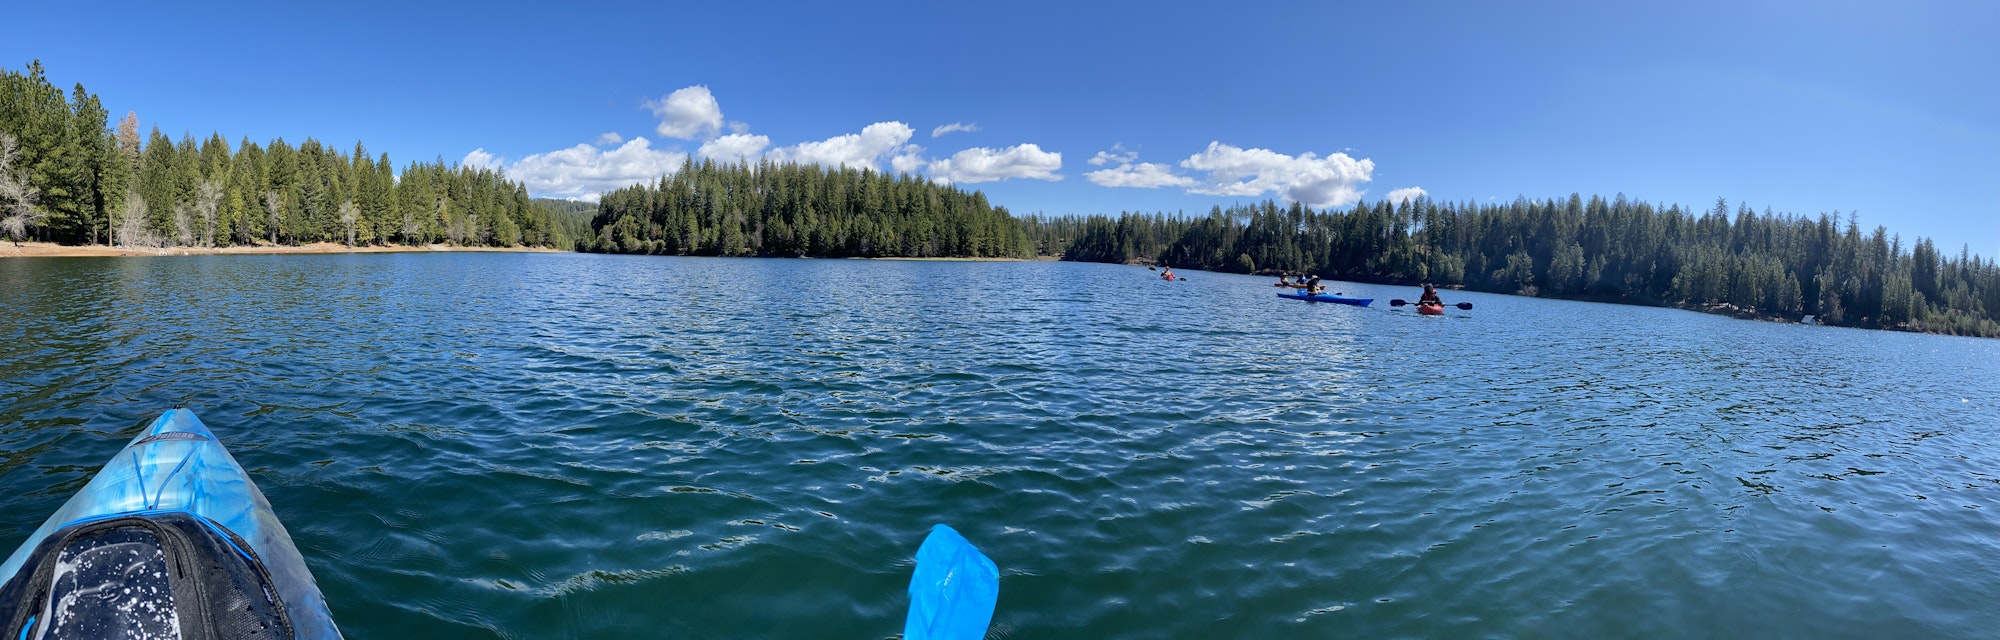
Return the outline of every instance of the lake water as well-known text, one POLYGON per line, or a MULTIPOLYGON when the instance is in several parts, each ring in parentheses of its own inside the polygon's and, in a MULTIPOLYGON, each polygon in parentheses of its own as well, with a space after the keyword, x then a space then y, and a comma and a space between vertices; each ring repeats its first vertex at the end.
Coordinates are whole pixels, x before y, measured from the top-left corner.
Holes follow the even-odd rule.
POLYGON ((1751 322, 1681 311, 1444 292, 1476 308, 1429 319, 1385 304, 1415 289, 1334 283, 1333 290, 1379 299, 1370 309, 1277 299, 1268 279, 1194 272, 1171 284, 1138 267, 1087 264, 694 259, 550 254, 371 255, 0 260, 0 546, 12 549, 151 419, 177 402, 189 404, 230 447, 278 509, 349 638, 886 638, 900 633, 913 552, 932 523, 951 523, 1002 567, 1001 597, 990 638, 1631 637, 1991 637, 2000 617, 2000 341, 1751 322))

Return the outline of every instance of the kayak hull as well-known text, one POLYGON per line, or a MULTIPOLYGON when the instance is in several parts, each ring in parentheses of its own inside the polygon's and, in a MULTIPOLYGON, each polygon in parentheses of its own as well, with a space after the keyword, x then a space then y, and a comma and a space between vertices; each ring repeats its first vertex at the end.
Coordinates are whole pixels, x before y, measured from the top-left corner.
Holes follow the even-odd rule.
MULTIPOLYGON (((60 542, 92 534, 78 532, 124 522, 125 534, 176 539, 176 530, 196 532, 219 549, 235 551, 226 557, 186 556, 201 545, 162 544, 173 550, 162 561, 173 566, 241 562, 257 584, 275 593, 264 594, 269 606, 281 609, 295 638, 340 638, 322 595, 291 538, 249 476, 193 412, 178 407, 163 414, 136 437, 36 531, 0 567, 0 579, 6 580, 0 611, 39 609, 48 605, 14 600, 39 587, 47 591, 47 568, 58 563, 45 555, 60 542)), ((185 601, 183 593, 206 593, 207 585, 190 592, 175 584, 170 604, 184 620, 217 603, 185 601)), ((0 623, 25 624, 19 631, 25 638, 29 628, 59 624, 51 617, 30 616, 12 621, 0 615, 0 623)), ((59 548, 64 557, 90 549, 59 548)))
POLYGON ((1436 316, 1444 314, 1444 307, 1441 305, 1435 305, 1419 304, 1416 308, 1418 314, 1436 316))
POLYGON ((1350 305, 1364 307, 1369 306, 1372 302, 1373 298, 1351 298, 1328 294, 1308 294, 1279 292, 1277 296, 1283 298, 1313 302, 1323 302, 1350 305))

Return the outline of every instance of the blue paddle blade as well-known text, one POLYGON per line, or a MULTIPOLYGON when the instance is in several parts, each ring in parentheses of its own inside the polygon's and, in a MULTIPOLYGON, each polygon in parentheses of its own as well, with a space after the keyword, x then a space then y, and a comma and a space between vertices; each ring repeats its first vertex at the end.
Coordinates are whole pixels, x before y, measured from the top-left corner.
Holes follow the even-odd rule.
POLYGON ((910 605, 903 635, 904 640, 979 640, 984 637, 996 605, 999 587, 997 566, 956 531, 940 523, 933 528, 916 553, 916 567, 909 587, 910 605))

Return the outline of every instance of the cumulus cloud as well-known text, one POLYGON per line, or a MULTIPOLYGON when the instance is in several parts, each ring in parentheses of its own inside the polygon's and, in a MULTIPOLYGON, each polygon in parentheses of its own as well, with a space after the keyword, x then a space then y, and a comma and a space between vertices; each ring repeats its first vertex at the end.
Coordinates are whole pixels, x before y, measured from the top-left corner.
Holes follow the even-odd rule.
MULTIPOLYGON (((655 179, 678 171, 687 156, 681 152, 654 150, 646 138, 638 137, 608 151, 585 143, 561 150, 527 156, 504 166, 508 177, 523 182, 530 192, 540 196, 594 201, 604 192, 655 179)), ((461 164, 481 166, 499 167, 503 160, 486 152, 481 148, 468 154, 461 164)))
POLYGON ((1138 157, 1137 152, 1124 149, 1121 145, 1114 144, 1112 150, 1099 152, 1087 162, 1095 166, 1116 165, 1110 168, 1085 173, 1085 177, 1094 184, 1109 187, 1142 188, 1156 188, 1168 186, 1193 187, 1199 183, 1191 178, 1175 174, 1170 165, 1151 163, 1135 163, 1138 157))
MULTIPOLYGON (((940 182, 978 183, 1017 178, 1060 181, 1061 153, 1044 151, 1032 143, 999 149, 981 148, 966 149, 944 159, 926 158, 923 147, 909 143, 917 131, 902 121, 875 122, 855 133, 773 148, 770 136, 751 134, 748 124, 725 120, 717 100, 705 85, 683 87, 644 105, 659 118, 658 134, 667 137, 700 142, 691 156, 724 163, 776 162, 880 170, 885 162, 893 173, 924 174, 940 182)), ((511 178, 523 182, 535 196, 595 201, 605 192, 675 174, 691 154, 673 144, 658 150, 644 136, 627 139, 613 131, 597 136, 594 143, 526 156, 512 163, 479 147, 465 156, 463 165, 504 170, 511 178)), ((956 122, 935 128, 931 135, 980 131, 975 123, 956 122)), ((1151 167, 1143 166, 1129 170, 1148 171, 1151 167)))
POLYGON ((810 142, 774 149, 767 156, 777 161, 804 164, 817 164, 828 167, 850 166, 855 168, 880 169, 878 161, 884 156, 902 149, 915 132, 906 123, 891 121, 872 124, 866 127, 858 134, 847 134, 816 142, 810 142))
POLYGON ((656 131, 663 136, 689 140, 716 135, 724 127, 724 120, 719 104, 706 86, 696 85, 677 90, 657 101, 648 101, 645 106, 661 119, 656 131))
POLYGON ((903 151, 891 159, 892 170, 897 173, 908 173, 913 174, 921 171, 929 162, 921 156, 923 148, 916 145, 907 145, 903 151))
POLYGON ((1013 178, 1026 178, 1059 182, 1063 177, 1053 172, 1061 168, 1061 153, 1047 152, 1034 143, 1024 143, 1000 150, 981 147, 962 150, 950 157, 930 163, 930 171, 933 179, 955 183, 981 183, 1013 178))
POLYGON ((716 138, 702 145, 697 152, 701 157, 719 162, 732 163, 753 163, 761 157, 765 148, 771 143, 768 136, 737 133, 716 138))
POLYGON ((1136 152, 1123 149, 1121 145, 1115 144, 1111 151, 1100 151, 1087 161, 1094 166, 1104 166, 1108 164, 1117 164, 1121 165, 1133 163, 1138 158, 1136 152))
POLYGON ((1427 192, 1422 187, 1415 186, 1392 190, 1388 195, 1387 201, 1393 204, 1400 204, 1406 201, 1412 200, 1426 196, 1427 192))
POLYGON ((1300 202, 1317 207, 1341 206, 1358 201, 1362 193, 1359 187, 1372 179, 1373 161, 1368 159, 1357 160, 1343 153, 1335 153, 1322 158, 1310 152, 1294 156, 1263 149, 1245 149, 1218 142, 1180 162, 1180 167, 1206 174, 1207 179, 1188 189, 1189 193, 1225 196, 1255 196, 1271 192, 1286 200, 1300 202))
POLYGON ((976 123, 961 123, 955 122, 950 124, 944 125, 934 128, 931 134, 932 138, 940 137, 946 134, 957 132, 976 132, 980 130, 976 123))
POLYGON ((1108 187, 1153 188, 1170 186, 1181 187, 1192 187, 1198 184, 1194 179, 1174 174, 1168 165, 1152 163, 1144 163, 1132 164, 1128 163, 1115 167, 1086 173, 1085 177, 1095 184, 1108 187))
POLYGON ((500 158, 486 151, 481 147, 470 152, 462 159, 461 164, 465 166, 487 169, 502 169, 502 163, 500 158))

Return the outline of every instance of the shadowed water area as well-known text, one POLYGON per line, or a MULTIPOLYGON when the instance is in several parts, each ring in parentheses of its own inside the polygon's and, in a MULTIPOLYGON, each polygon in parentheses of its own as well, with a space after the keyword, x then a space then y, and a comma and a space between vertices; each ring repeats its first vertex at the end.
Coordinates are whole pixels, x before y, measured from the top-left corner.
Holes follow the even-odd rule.
POLYGON ((1199 273, 1169 284, 1142 268, 1091 264, 691 259, 550 254, 372 255, 0 260, 0 547, 15 547, 146 423, 177 402, 193 407, 253 475, 294 537, 348 638, 884 638, 900 633, 913 552, 932 523, 951 523, 1001 566, 1001 595, 990 638, 1424 637, 1985 637, 2000 621, 2000 341, 1749 322, 1672 310, 1443 292, 1477 308, 1431 319, 1384 304, 1415 289, 1334 283, 1334 291, 1379 299, 1371 309, 1277 299, 1269 279, 1199 273))

